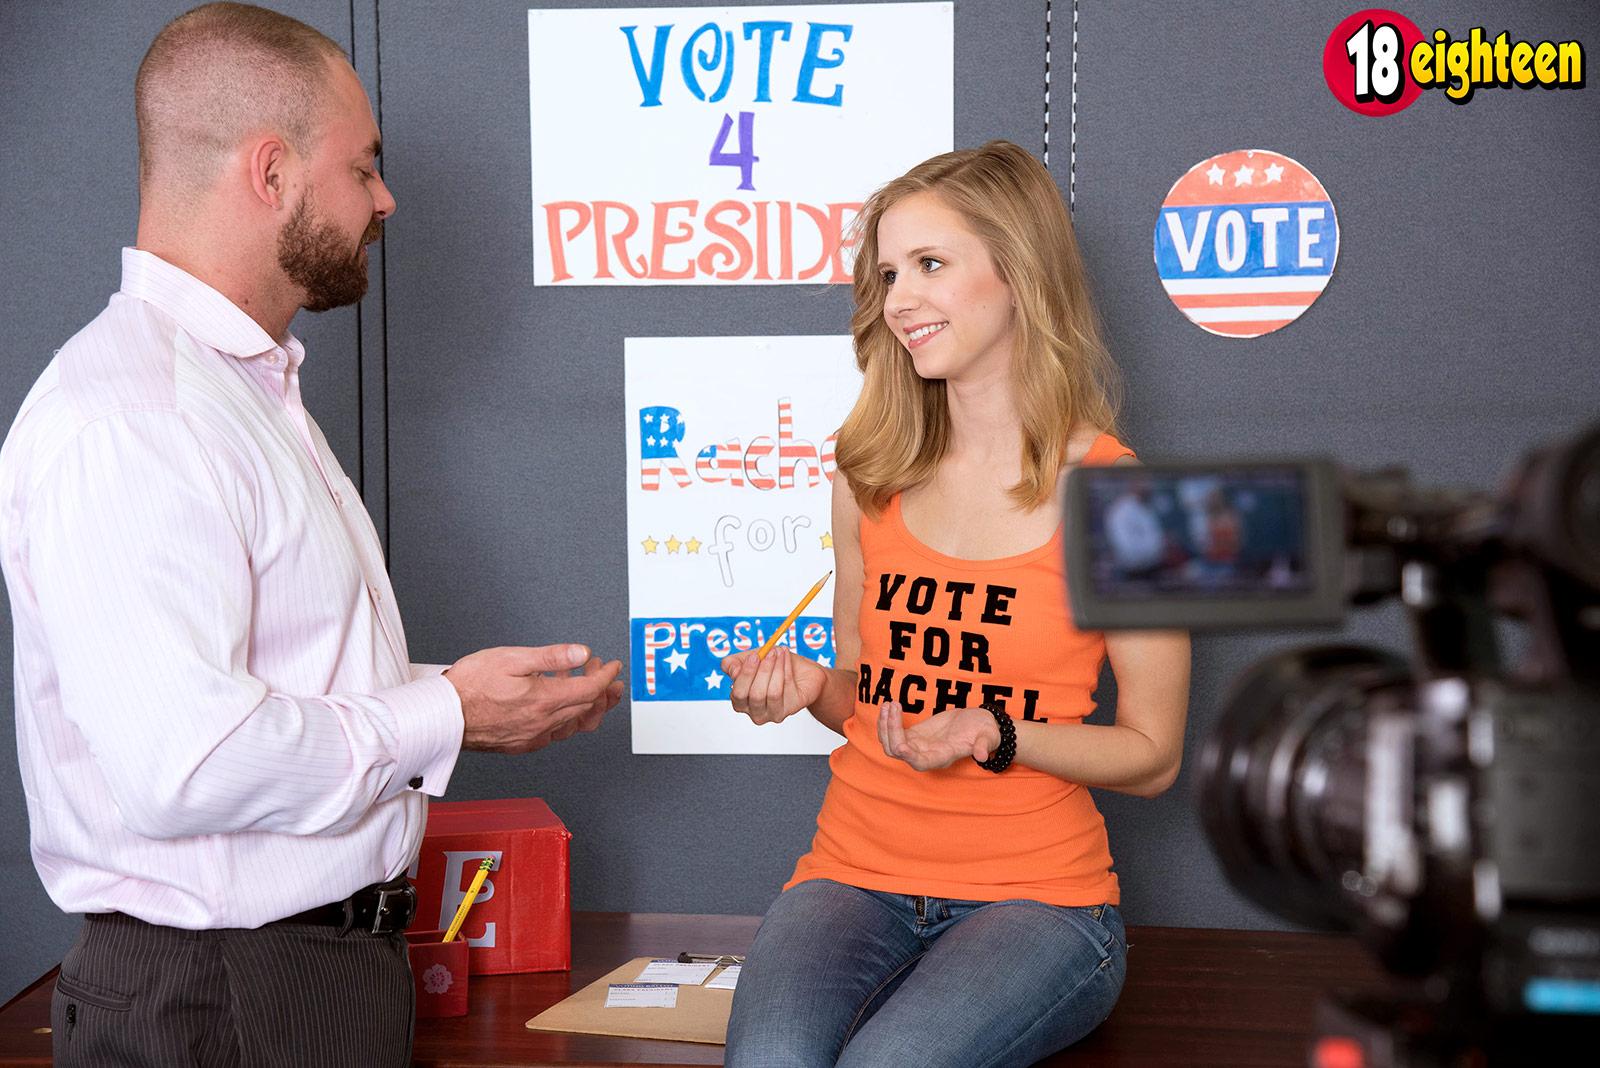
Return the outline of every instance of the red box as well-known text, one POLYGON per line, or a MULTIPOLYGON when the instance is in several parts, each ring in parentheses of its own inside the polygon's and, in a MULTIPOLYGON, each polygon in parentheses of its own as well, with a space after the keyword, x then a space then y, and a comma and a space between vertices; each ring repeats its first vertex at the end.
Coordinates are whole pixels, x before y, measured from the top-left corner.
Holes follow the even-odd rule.
POLYGON ((407 931, 408 953, 414 981, 416 1013, 419 1018, 434 1018, 464 1015, 468 1012, 469 946, 459 938, 449 943, 441 942, 444 930, 407 931))
POLYGON ((410 874, 418 894, 418 912, 414 924, 420 929, 447 929, 483 857, 496 860, 457 937, 468 940, 471 974, 491 974, 569 970, 571 953, 569 846, 571 834, 540 798, 431 803, 420 855, 410 874))

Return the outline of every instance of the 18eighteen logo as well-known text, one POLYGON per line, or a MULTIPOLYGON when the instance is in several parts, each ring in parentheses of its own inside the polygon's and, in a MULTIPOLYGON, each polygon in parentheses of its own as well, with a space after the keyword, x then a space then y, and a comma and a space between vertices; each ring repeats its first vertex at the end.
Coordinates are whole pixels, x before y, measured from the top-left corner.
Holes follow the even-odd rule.
POLYGON ((1334 29, 1324 46, 1324 76, 1331 91, 1347 108, 1365 115, 1388 115, 1406 108, 1426 90, 1443 89, 1445 97, 1456 104, 1467 104, 1478 90, 1496 88, 1580 89, 1585 85, 1585 56, 1581 42, 1519 39, 1504 31, 1492 37, 1481 27, 1469 27, 1457 37, 1441 27, 1426 35, 1414 22, 1397 12, 1385 9, 1368 9, 1351 14, 1334 29))

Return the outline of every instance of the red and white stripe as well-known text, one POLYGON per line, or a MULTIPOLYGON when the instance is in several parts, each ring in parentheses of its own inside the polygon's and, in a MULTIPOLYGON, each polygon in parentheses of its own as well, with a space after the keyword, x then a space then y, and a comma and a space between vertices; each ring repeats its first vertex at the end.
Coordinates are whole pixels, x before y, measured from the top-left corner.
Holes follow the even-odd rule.
POLYGON ((643 643, 645 658, 645 667, 644 671, 647 693, 653 696, 656 692, 656 673, 657 651, 672 647, 677 629, 671 622, 656 622, 644 626, 643 643), (664 628, 666 636, 664 639, 657 637, 664 628))
POLYGON ((742 487, 744 483, 744 463, 742 443, 735 439, 717 447, 717 466, 733 487, 742 487))
POLYGON ((1316 300, 1329 281, 1329 275, 1249 278, 1201 279, 1169 279, 1162 282, 1172 300, 1192 320, 1205 329, 1224 336, 1251 337, 1275 330, 1295 320, 1316 300))
POLYGON ((807 486, 813 488, 818 486, 820 461, 816 447, 809 441, 794 439, 792 407, 790 398, 780 398, 779 403, 779 459, 778 488, 791 489, 794 485, 794 471, 796 464, 804 461, 807 465, 807 486))
POLYGON ((677 458, 650 458, 641 461, 641 488, 645 491, 658 491, 660 486, 660 471, 664 467, 681 489, 688 486, 693 482, 683 461, 677 458))

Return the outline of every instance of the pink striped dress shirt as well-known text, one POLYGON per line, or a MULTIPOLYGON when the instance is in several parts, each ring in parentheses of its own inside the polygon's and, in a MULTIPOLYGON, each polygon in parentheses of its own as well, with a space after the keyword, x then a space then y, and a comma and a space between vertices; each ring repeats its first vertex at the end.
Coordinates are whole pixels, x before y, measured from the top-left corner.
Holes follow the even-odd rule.
POLYGON ((377 537, 363 505, 301 401, 298 370, 305 351, 292 335, 283 346, 216 290, 147 252, 124 249, 122 287, 103 312, 59 350, 27 396, 0 453, 0 550, 15 632, 15 720, 33 857, 52 900, 69 913, 117 911, 179 928, 256 927, 404 872, 420 848, 428 795, 443 794, 459 753, 463 726, 458 696, 439 670, 412 665, 377 537))

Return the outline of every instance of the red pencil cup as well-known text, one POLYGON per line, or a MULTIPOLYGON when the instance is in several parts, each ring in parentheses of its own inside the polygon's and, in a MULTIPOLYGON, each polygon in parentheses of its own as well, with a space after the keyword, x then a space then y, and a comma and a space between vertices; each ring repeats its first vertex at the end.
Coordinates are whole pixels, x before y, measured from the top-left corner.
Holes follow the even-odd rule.
POLYGON ((444 932, 440 930, 407 932, 408 951, 415 991, 416 1013, 419 1018, 445 1017, 464 1015, 468 1010, 469 945, 461 936, 449 943, 441 942, 444 932))

